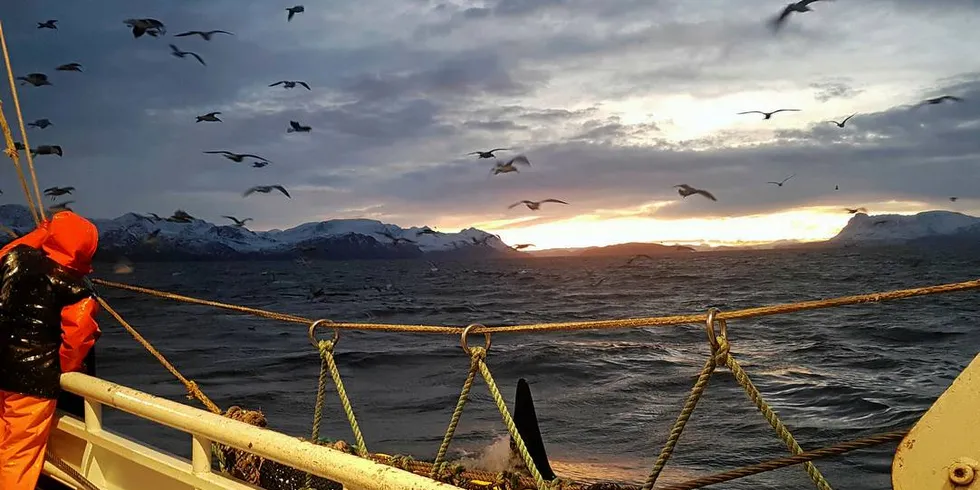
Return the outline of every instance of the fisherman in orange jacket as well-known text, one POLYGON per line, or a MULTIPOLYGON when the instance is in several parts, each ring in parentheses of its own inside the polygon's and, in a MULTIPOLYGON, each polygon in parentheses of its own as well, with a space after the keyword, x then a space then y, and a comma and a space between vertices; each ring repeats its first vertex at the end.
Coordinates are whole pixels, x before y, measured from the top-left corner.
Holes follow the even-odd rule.
POLYGON ((91 222, 70 211, 63 211, 52 216, 33 231, 0 249, 0 490, 34 490, 43 465, 48 438, 54 419, 57 400, 60 393, 60 373, 80 370, 86 356, 101 333, 94 318, 98 305, 83 278, 92 271, 91 262, 98 244, 98 231, 91 222))

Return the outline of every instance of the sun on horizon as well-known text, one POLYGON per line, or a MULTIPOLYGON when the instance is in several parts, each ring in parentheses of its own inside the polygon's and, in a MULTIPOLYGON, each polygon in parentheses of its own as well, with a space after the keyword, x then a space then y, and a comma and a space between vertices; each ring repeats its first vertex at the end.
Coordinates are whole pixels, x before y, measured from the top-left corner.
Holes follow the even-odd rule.
MULTIPOLYGON (((526 250, 596 247, 635 242, 674 245, 742 246, 787 241, 810 242, 827 240, 838 234, 853 216, 839 206, 808 206, 763 213, 721 218, 600 217, 594 214, 585 214, 534 225, 519 226, 524 219, 497 220, 473 224, 473 227, 496 234, 507 244, 534 244, 526 250)), ((933 210, 937 207, 929 203, 912 201, 888 201, 869 206, 869 215, 886 214, 913 215, 924 211, 933 210)))

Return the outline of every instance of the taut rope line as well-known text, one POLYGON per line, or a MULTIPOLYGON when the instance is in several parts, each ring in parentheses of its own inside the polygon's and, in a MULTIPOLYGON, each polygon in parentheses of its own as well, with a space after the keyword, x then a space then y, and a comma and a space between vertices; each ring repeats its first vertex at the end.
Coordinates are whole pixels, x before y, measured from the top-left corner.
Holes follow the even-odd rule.
MULTIPOLYGON (((33 163, 33 158, 21 109, 13 71, 3 30, 2 22, 0 22, 0 47, 2 49, 14 106, 25 149, 26 158, 33 183, 34 191, 36 195, 37 212, 41 222, 46 219, 42 198, 33 163)), ((27 194, 29 203, 33 203, 34 201, 28 189, 27 194)), ((10 144, 10 148, 14 147, 10 144)))
MULTIPOLYGON (((896 300, 928 295, 980 289, 980 279, 969 281, 922 287, 799 302, 787 303, 717 313, 716 320, 727 320, 784 314, 817 309, 896 300)), ((492 333, 521 333, 650 327, 660 327, 704 323, 709 316, 705 313, 695 314, 603 320, 530 324, 490 327, 481 326, 470 330, 471 334, 492 333)), ((92 279, 94 283, 113 288, 146 294, 171 300, 214 307, 281 321, 308 325, 316 320, 295 315, 201 299, 143 287, 99 279, 92 279)), ((461 335, 465 328, 452 326, 342 322, 331 323, 331 328, 354 330, 368 330, 411 333, 424 333, 461 335)))

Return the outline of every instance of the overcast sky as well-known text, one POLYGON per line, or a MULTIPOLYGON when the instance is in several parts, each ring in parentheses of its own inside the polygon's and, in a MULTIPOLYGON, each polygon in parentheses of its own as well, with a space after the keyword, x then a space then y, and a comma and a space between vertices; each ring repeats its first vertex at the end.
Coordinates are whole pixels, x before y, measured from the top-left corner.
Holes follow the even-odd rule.
MULTIPOLYGON (((629 215, 662 219, 736 217, 816 206, 866 206, 871 210, 953 209, 976 214, 979 210, 980 115, 980 3, 969 0, 845 0, 818 2, 775 35, 765 23, 786 4, 780 0, 490 0, 486 2, 409 0, 305 0, 305 11, 287 23, 284 1, 197 0, 68 2, 61 0, 34 0, 6 5, 1 15, 16 74, 47 72, 54 86, 19 88, 25 119, 50 118, 53 127, 29 130, 30 144, 61 144, 65 155, 36 158, 42 187, 75 185, 75 209, 93 217, 113 217, 128 211, 168 214, 177 208, 218 223, 224 214, 255 218, 254 229, 292 226, 309 220, 365 216, 405 226, 428 224, 449 229, 530 217, 527 208, 506 208, 519 199, 561 198, 572 204, 542 209, 536 222, 586 215, 597 218, 629 215), (464 154, 494 147, 514 148, 502 160, 522 152, 533 164, 517 173, 488 176, 492 162, 464 154), (123 20, 148 16, 166 23, 167 36, 134 38, 123 20), (263 169, 235 163, 203 150, 260 154, 273 162, 263 169), (682 182, 714 192, 719 203, 694 196, 682 200, 671 186, 682 182), (294 198, 273 194, 240 195, 248 186, 285 184, 294 198), (914 108, 917 101, 944 94, 964 97, 964 102, 914 108), (171 56, 168 43, 201 54, 208 66, 171 56), (175 37, 185 30, 227 29, 235 36, 175 37), (267 86, 279 80, 307 80, 313 91, 267 86), (768 120, 738 111, 799 108, 768 120), (223 123, 195 123, 195 115, 221 110, 223 123), (313 127, 312 133, 286 133, 291 118, 313 127), (84 73, 54 71, 56 65, 80 62, 84 73), (825 121, 858 113, 843 130, 825 121), (58 30, 36 29, 46 19, 58 19, 58 30), (782 189, 764 183, 796 174, 782 189)), ((0 202, 23 202, 10 164, 0 168, 0 202)), ((13 107, 3 89, 4 112, 13 118, 13 107)))

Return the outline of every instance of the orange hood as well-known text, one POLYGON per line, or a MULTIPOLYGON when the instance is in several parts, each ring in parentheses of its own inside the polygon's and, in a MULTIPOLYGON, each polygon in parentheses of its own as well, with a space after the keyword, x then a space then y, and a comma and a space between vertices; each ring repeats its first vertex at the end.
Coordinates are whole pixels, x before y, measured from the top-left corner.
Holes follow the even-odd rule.
POLYGON ((39 247, 53 260, 66 267, 80 273, 85 274, 92 272, 91 262, 98 245, 98 230, 90 221, 70 211, 63 211, 55 214, 41 226, 45 232, 39 247))

